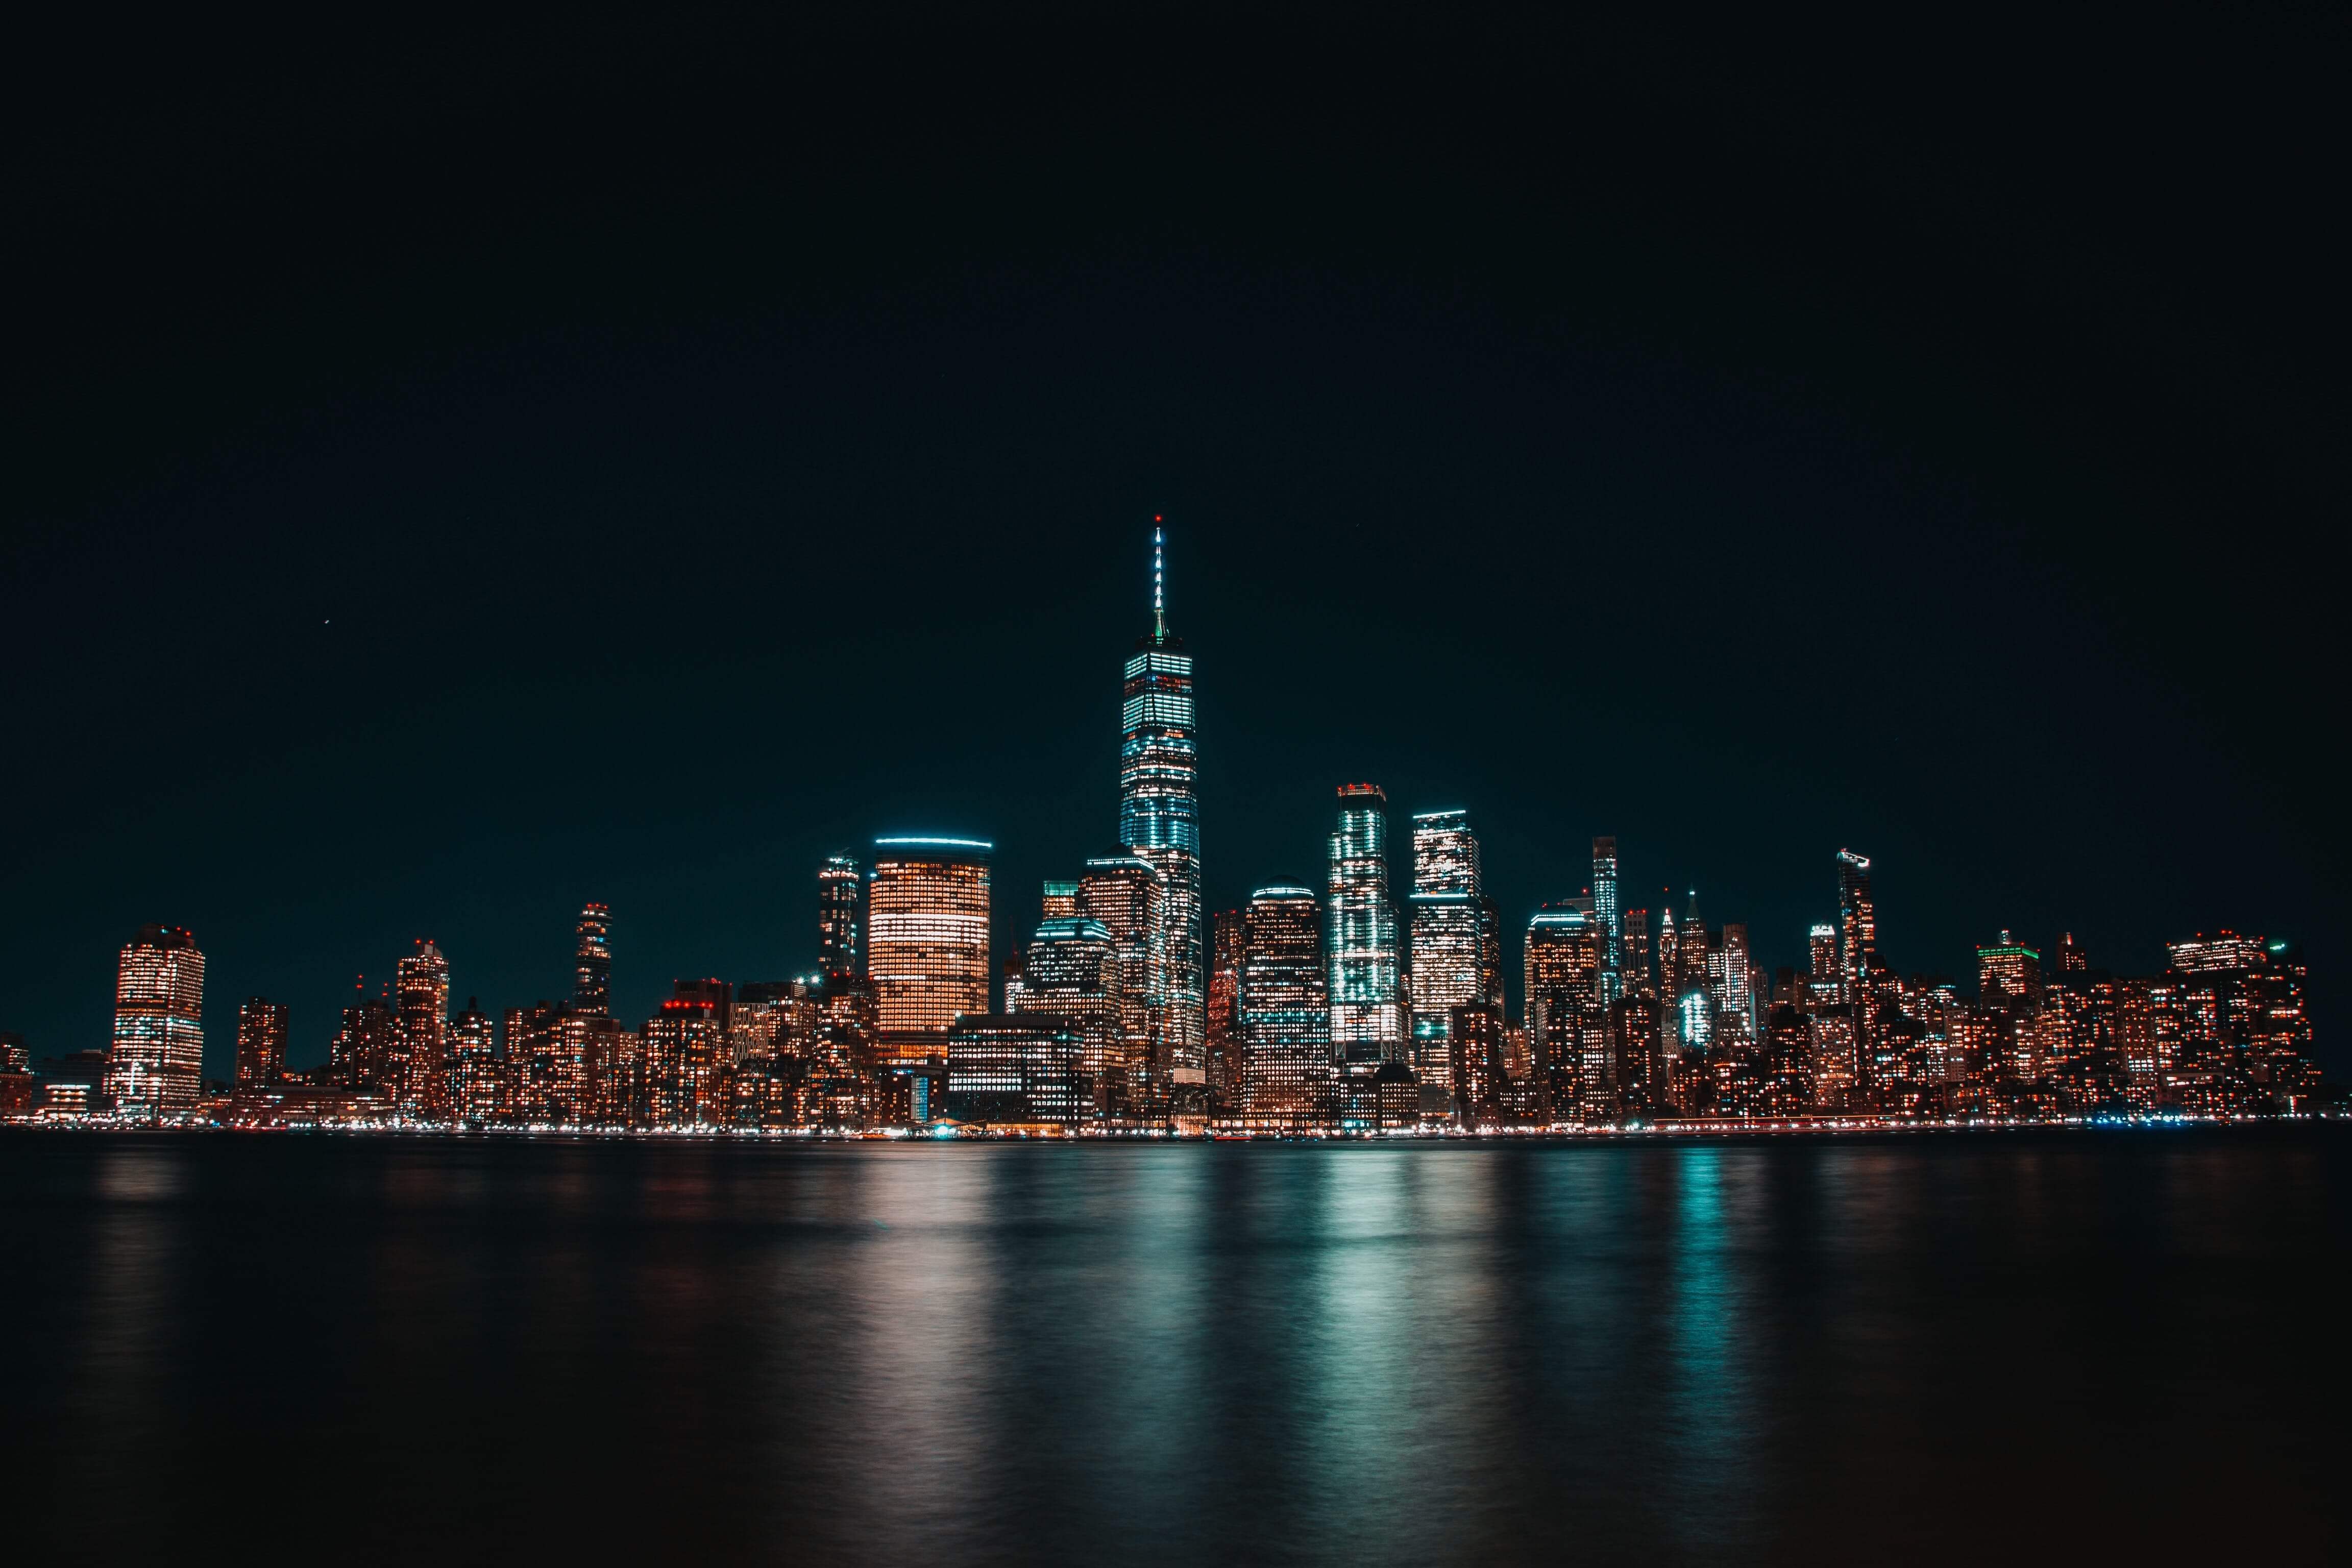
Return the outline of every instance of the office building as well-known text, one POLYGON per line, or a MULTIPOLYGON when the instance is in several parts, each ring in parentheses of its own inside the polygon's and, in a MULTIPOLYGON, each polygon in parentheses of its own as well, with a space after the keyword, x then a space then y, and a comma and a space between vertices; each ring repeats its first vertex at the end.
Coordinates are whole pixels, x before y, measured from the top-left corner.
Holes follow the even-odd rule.
POLYGON ((1602 948, 1602 996, 1605 1005, 1625 993, 1622 978, 1623 955, 1622 931, 1619 904, 1617 847, 1613 836, 1594 837, 1591 843, 1592 876, 1591 895, 1602 948))
POLYGON ((1068 1018, 1046 1012, 964 1015, 949 1030, 944 1100, 946 1116, 960 1121, 1002 1129, 1028 1127, 1063 1129, 1078 1123, 1092 1113, 1093 1102, 1083 1061, 1087 1049, 1082 1027, 1068 1018))
POLYGON ((343 1011, 338 1033, 331 1043, 327 1076, 331 1084, 360 1095, 389 1098, 393 1087, 388 1074, 393 1062, 394 1022, 391 1007, 383 999, 362 997, 343 1011))
POLYGON ((1168 885, 1160 865, 1136 853, 1088 858, 1076 886, 1075 900, 1078 918, 1097 923, 1108 932, 1117 955, 1116 997, 1120 1038, 1111 1076, 1097 1081, 1108 1094, 1110 1107, 1121 1115, 1152 1116, 1167 1107, 1175 1081, 1166 959, 1168 885))
POLYGON ((1192 657, 1167 626, 1164 532, 1155 529, 1153 564, 1153 626, 1126 660, 1123 671, 1119 785, 1118 843, 1160 874, 1160 898, 1157 914, 1162 1044, 1168 1083, 1175 1092, 1205 1095, 1206 947, 1202 898, 1197 734, 1192 657))
POLYGON ((732 1001, 731 987, 722 981, 688 979, 674 982, 674 994, 645 1026, 650 1124, 664 1129, 713 1128, 726 1124, 733 1058, 728 1032, 732 1001))
POLYGON ((159 925, 143 926, 119 954, 113 1028, 101 1091, 120 1116, 142 1121, 178 1114, 192 1109, 200 1089, 204 1042, 202 1021, 205 959, 186 930, 159 925))
POLYGON ((961 1015, 990 1012, 990 844, 975 839, 898 837, 877 839, 867 900, 866 964, 873 988, 880 1055, 884 1066, 911 1066, 944 1059, 948 1026, 961 1015))
POLYGON ((1605 1006, 1601 1001, 1601 961, 1603 940, 1590 900, 1579 899, 1549 904, 1529 918, 1523 952, 1524 1007, 1535 1074, 1554 1119, 1566 1121, 1600 1110, 1612 1088, 1607 1058, 1605 1006))
POLYGON ((1411 944, 1412 1064, 1422 1086, 1432 1092, 1436 1107, 1449 1105, 1454 1098, 1453 1058, 1448 1040, 1454 1010, 1487 1001, 1486 904, 1476 843, 1462 810, 1450 810, 1413 816, 1413 887, 1408 901, 1412 911, 1411 944))
POLYGON ((1406 1037, 1396 918, 1388 888, 1386 798, 1379 785, 1351 783, 1339 787, 1338 826, 1330 837, 1326 911, 1331 1046, 1335 1062, 1348 1073, 1360 1075, 1405 1054, 1406 1037))
POLYGON ((1040 914, 1040 920, 1070 919, 1079 916, 1079 882, 1072 880, 1050 879, 1042 883, 1040 914))
POLYGON ((1312 1120, 1326 1113, 1332 1068, 1328 975, 1323 943, 1323 915, 1312 889, 1279 883, 1254 892, 1244 910, 1244 938, 1236 1005, 1242 1047, 1242 1108, 1249 1117, 1312 1120))
POLYGON ((1645 908, 1623 911, 1621 917, 1621 987, 1624 994, 1656 997, 1657 986, 1653 963, 1654 948, 1649 910, 1645 908))
MULTIPOLYGON (((1081 1075, 1089 1108, 1100 1114, 1131 1114, 1144 1093, 1145 1059, 1129 1032, 1122 988, 1125 972, 1118 943, 1103 921, 1080 915, 1042 920, 1031 942, 1019 977, 1006 981, 1004 1013, 1009 1016, 1049 1015, 1055 1033, 1070 1035, 1077 1043, 1077 1058, 1068 1069, 1081 1075)), ((950 1058, 950 1095, 955 1094, 955 1065, 950 1058)), ((982 1038, 996 1042, 999 1037, 983 1031, 982 1038)))
POLYGON ((1238 999, 1241 971, 1246 946, 1245 911, 1236 909, 1216 912, 1211 922, 1211 967, 1208 989, 1205 1039, 1208 1079, 1213 1104, 1227 1110, 1240 1104, 1243 1047, 1239 1029, 1238 999))
POLYGON ((2016 942, 2009 931, 2001 931, 1997 943, 1978 948, 1979 1005, 2031 1011, 2038 1006, 2042 990, 2039 951, 2016 942))

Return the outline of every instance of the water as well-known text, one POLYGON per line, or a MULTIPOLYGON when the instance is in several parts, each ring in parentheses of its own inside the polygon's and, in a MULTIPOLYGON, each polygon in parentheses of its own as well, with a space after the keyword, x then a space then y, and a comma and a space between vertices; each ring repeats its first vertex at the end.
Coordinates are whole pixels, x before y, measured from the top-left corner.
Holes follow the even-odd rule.
POLYGON ((2345 1551, 2346 1366, 2337 1279, 2352 1223, 2352 1134, 2309 1130, 1573 1146, 746 1147, 727 1144, 0 1134, 0 1500, 15 1561, 147 1559, 210 1543, 268 1559, 394 1561, 1201 1562, 1917 1561, 2059 1555, 2322 1559, 2345 1551))

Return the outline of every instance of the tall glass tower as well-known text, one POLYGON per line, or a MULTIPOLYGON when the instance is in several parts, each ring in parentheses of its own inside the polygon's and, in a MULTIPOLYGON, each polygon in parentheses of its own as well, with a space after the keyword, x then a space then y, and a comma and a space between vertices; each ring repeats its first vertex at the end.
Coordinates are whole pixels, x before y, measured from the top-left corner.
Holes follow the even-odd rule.
POLYGON ((1400 960, 1397 923, 1388 889, 1386 799, 1384 791, 1370 783, 1339 785, 1338 826, 1330 838, 1327 911, 1331 1047, 1336 1061, 1364 1072, 1405 1056, 1404 1019, 1400 991, 1400 960))
POLYGON ((1461 809, 1416 814, 1412 818, 1413 888, 1410 896, 1412 1065, 1423 1086, 1454 1090, 1450 1031, 1453 1009, 1486 1000, 1486 904, 1481 883, 1477 843, 1461 809))
POLYGON ((1200 858, 1197 737, 1192 658, 1167 627, 1165 610, 1164 532, 1155 529, 1153 551, 1153 626, 1125 662, 1121 721, 1119 843, 1160 872, 1165 882, 1160 914, 1168 1061, 1173 1085, 1205 1084, 1206 972, 1200 858))
POLYGON ((1618 856, 1614 836, 1593 837, 1591 889, 1597 924, 1603 946, 1601 984, 1603 1003, 1612 1002, 1624 993, 1622 931, 1618 898, 1618 856))

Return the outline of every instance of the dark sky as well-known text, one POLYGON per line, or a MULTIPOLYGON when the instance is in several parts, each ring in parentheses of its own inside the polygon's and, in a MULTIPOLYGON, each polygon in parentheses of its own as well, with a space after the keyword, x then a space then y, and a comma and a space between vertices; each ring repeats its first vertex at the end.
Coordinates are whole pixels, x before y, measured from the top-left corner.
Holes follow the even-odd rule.
POLYGON ((1396 812, 1468 806, 1508 922, 1584 885, 1590 836, 1620 837, 1630 906, 1672 884, 1785 963, 1831 909, 1840 846, 1876 858, 1884 948, 1901 969, 1970 974, 1977 941, 2077 931, 2102 964, 2148 971, 2164 938, 2227 924, 2305 942, 2326 1060, 2347 995, 2338 534, 2347 517, 2340 23, 2007 33, 1971 17, 1904 35, 1307 21, 1170 8, 1103 27, 1046 14, 982 26, 903 9, 865 25, 551 24, 439 33, 407 19, 314 31, 25 37, 9 139, 9 377, 0 595, 7 652, 0 1019, 46 1054, 104 1042, 115 950, 145 921, 188 925, 210 958, 209 1064, 223 1071, 240 997, 290 1001, 298 1063, 319 1058, 355 976, 374 986, 416 935, 441 940, 457 990, 495 1007, 562 994, 579 901, 614 906, 618 1010, 642 1016, 677 973, 771 978, 809 963, 817 858, 888 830, 971 831, 999 842, 999 941, 1026 932, 1037 884, 1112 842, 1118 665, 1146 621, 1149 520, 1168 517, 1172 617, 1200 662, 1207 889, 1219 907, 1278 877, 1318 879, 1337 782, 1382 782, 1396 812))

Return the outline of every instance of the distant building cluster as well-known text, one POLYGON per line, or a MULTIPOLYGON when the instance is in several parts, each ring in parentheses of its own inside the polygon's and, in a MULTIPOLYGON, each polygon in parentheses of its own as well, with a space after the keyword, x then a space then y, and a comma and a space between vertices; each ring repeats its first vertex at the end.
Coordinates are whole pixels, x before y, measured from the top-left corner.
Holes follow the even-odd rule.
POLYGON ((579 911, 570 997, 487 1014, 473 997, 453 1011, 450 963, 430 939, 397 961, 390 986, 345 1008, 323 1066, 289 1070, 288 1008, 259 997, 239 1007, 232 1080, 203 1082, 205 957, 187 931, 149 925, 121 952, 110 1046, 36 1063, 19 1037, 0 1034, 0 1116, 139 1124, 310 1125, 839 1132, 924 1130, 1055 1135, 1109 1131, 1297 1135, 1411 1131, 1519 1132, 1631 1127, 2055 1121, 2119 1116, 2251 1117, 2307 1111, 2318 1088, 2302 961, 2291 944, 2222 931, 2170 943, 2161 973, 2123 977, 2095 967, 2070 934, 2046 952, 2003 933, 1978 950, 1973 994, 1947 976, 1898 974, 1881 956, 1869 858, 1846 850, 1835 857, 1835 919, 1811 928, 1807 965, 1761 973, 1742 922, 1706 923, 1694 892, 1681 908, 1623 908, 1616 840, 1594 838, 1588 887, 1532 911, 1519 935, 1520 1008, 1507 1005, 1504 921, 1484 886, 1477 839, 1461 809, 1410 816, 1411 888, 1393 893, 1389 801, 1375 784, 1339 785, 1323 887, 1275 882, 1229 910, 1203 911, 1192 658, 1167 626, 1163 558, 1155 534, 1152 625, 1123 666, 1118 848, 1042 887, 1034 933, 998 965, 992 952, 992 844, 978 839, 895 835, 817 868, 814 969, 789 981, 678 978, 655 1015, 633 1025, 614 1016, 612 911, 596 902, 579 911))

